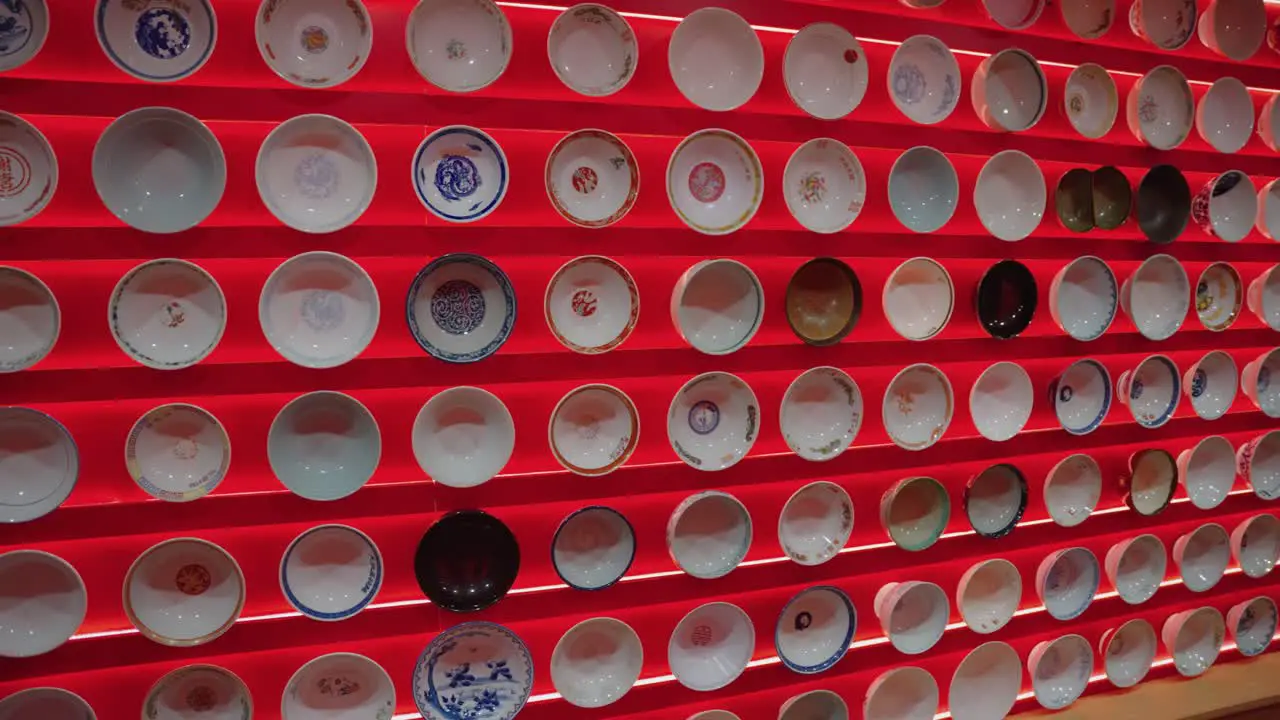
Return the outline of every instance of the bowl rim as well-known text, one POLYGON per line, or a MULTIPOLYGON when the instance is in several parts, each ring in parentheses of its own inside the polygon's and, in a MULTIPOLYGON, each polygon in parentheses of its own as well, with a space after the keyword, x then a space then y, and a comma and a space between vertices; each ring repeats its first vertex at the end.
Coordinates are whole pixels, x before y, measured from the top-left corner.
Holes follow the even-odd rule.
MULTIPOLYGON (((59 169, 56 151, 43 133, 32 123, 16 114, 0 110, 0 121, 8 122, 21 131, 30 134, 49 159, 49 177, 48 186, 40 197, 29 208, 21 210, 16 215, 0 217, 0 227, 15 225, 28 221, 41 213, 49 204, 56 192, 59 180, 59 169)), ((37 0, 43 5, 45 0, 37 0)), ((40 45, 44 44, 41 38, 40 45)), ((28 4, 32 0, 26 0, 28 4)), ((37 55, 40 47, 36 51, 37 55)))
POLYGON ((598 504, 592 504, 573 510, 560 521, 553 535, 550 547, 551 564, 558 577, 568 586, 573 589, 592 592, 605 589, 616 584, 624 577, 634 561, 637 547, 634 527, 624 514, 609 506, 598 504), (593 587, 576 584, 566 577, 556 560, 555 552, 562 533, 571 520, 588 512, 597 513, 609 513, 621 520, 631 540, 631 552, 621 574, 604 585, 593 587))
POLYGON ((805 25, 789 38, 783 54, 783 76, 784 86, 793 104, 811 117, 823 120, 838 120, 848 116, 860 106, 870 85, 870 74, 867 64, 857 65, 866 58, 865 53, 860 42, 848 29, 837 23, 829 21, 815 21, 805 25), (815 114, 801 102, 795 91, 787 80, 788 76, 787 69, 792 57, 791 52, 795 41, 807 31, 814 32, 820 29, 833 29, 845 39, 851 41, 853 49, 859 57, 851 65, 862 68, 854 71, 855 75, 862 75, 861 85, 861 95, 855 90, 853 94, 855 101, 849 111, 837 116, 828 116, 815 114))
MULTIPOLYGON (((411 182, 418 200, 429 213, 439 219, 453 224, 466 224, 483 219, 494 213, 505 198, 510 184, 510 164, 505 152, 496 139, 482 129, 470 125, 454 124, 440 127, 429 133, 418 145, 409 168, 411 182), (423 188, 418 176, 426 153, 435 142, 450 135, 465 135, 486 146, 496 159, 499 171, 499 189, 495 196, 482 208, 475 212, 463 215, 454 215, 441 208, 434 207, 423 188)), ((452 254, 474 254, 472 253, 448 253, 452 254)), ((479 0, 485 3, 492 0, 479 0)), ((426 2, 432 0, 420 0, 426 2)))
MULTIPOLYGON (((169 75, 154 75, 142 72, 132 67, 114 51, 106 36, 105 15, 113 4, 110 0, 98 0, 94 15, 94 24, 95 34, 99 47, 115 67, 130 76, 140 80, 157 83, 173 82, 192 76, 206 64, 215 49, 218 35, 218 22, 214 9, 208 0, 190 0, 201 8, 209 17, 209 45, 195 63, 176 73, 169 75)), ((175 11, 180 9, 176 6, 171 6, 175 11)))
POLYGON ((762 43, 756 30, 746 19, 736 12, 723 7, 705 6, 693 11, 680 20, 669 36, 666 50, 668 74, 681 96, 696 107, 713 112, 730 112, 739 108, 748 103, 756 95, 763 80, 766 61, 762 43), (682 30, 692 26, 689 21, 695 17, 704 18, 714 16, 737 26, 738 31, 747 30, 743 37, 750 37, 754 39, 754 55, 758 55, 760 70, 748 80, 754 80, 755 86, 745 100, 731 107, 708 107, 699 103, 687 94, 676 79, 678 75, 676 55, 671 50, 682 30))
MULTIPOLYGON (((730 234, 746 226, 759 210, 764 197, 764 177, 763 166, 757 153, 747 140, 732 131, 715 127, 698 130, 684 137, 670 153, 664 177, 664 183, 669 206, 686 226, 702 234, 717 236, 730 234), (703 138, 719 138, 729 142, 736 146, 751 166, 751 179, 754 186, 750 207, 738 218, 724 225, 714 226, 699 224, 680 209, 675 198, 673 174, 677 157, 693 142, 703 138)), ((696 11, 686 18, 701 12, 721 9, 712 7, 704 7, 696 11)))
POLYGON ((154 498, 172 502, 190 502, 210 494, 225 480, 230 465, 232 449, 230 439, 225 427, 216 416, 203 407, 192 403, 178 401, 165 403, 152 407, 137 418, 133 424, 124 444, 123 450, 126 468, 131 478, 138 487, 154 498), (220 436, 223 459, 217 470, 207 474, 197 487, 185 492, 176 492, 162 489, 149 482, 145 484, 137 454, 137 443, 141 433, 152 426, 143 424, 151 417, 165 411, 171 413, 177 410, 187 410, 203 417, 220 436))
POLYGON ((433 86, 447 92, 462 93, 474 92, 488 87, 499 80, 508 68, 513 54, 513 35, 509 22, 501 8, 492 0, 473 0, 473 4, 483 5, 487 14, 497 18, 501 44, 506 49, 501 65, 493 77, 480 85, 465 87, 447 87, 438 83, 427 75, 415 52, 413 39, 415 25, 421 22, 421 13, 425 12, 424 8, 438 0, 419 0, 410 12, 405 23, 405 43, 410 62, 421 78, 433 86))
MULTIPOLYGON (((608 97, 624 89, 634 77, 640 56, 639 44, 633 28, 623 15, 603 4, 592 2, 580 2, 566 8, 558 14, 547 33, 546 43, 548 60, 556 77, 570 90, 587 97, 608 97), (570 83, 556 62, 552 44, 556 31, 571 19, 575 18, 578 12, 589 9, 597 10, 611 22, 620 22, 618 37, 632 57, 632 62, 625 70, 618 83, 603 92, 588 92, 570 83)), ((506 62, 509 64, 511 54, 509 51, 506 62)))
POLYGON ((900 273, 909 265, 920 263, 930 264, 939 270, 949 291, 950 301, 945 314, 937 328, 919 338, 909 337, 899 330, 885 309, 885 317, 894 331, 902 338, 913 341, 922 341, 930 339, 942 333, 949 323, 954 312, 956 297, 954 281, 944 265, 931 257, 923 256, 916 256, 907 259, 896 266, 886 278, 881 294, 882 306, 887 307, 886 299, 891 287, 895 286, 895 281, 900 273))
MULTIPOLYGON (((569 132, 559 139, 548 154, 544 167, 544 189, 553 208, 560 216, 576 226, 588 228, 600 228, 612 225, 624 218, 632 209, 638 196, 641 178, 638 164, 630 147, 618 136, 608 131, 594 128, 585 128, 569 132), (576 216, 562 203, 553 190, 552 168, 557 158, 569 143, 585 139, 597 139, 611 144, 618 152, 629 170, 630 185, 628 194, 620 208, 608 217, 600 220, 585 220, 576 216)), ((592 3, 582 3, 563 11, 567 13, 585 6, 597 7, 609 10, 605 6, 592 3)), ((603 257, 589 255, 581 257, 603 257)))

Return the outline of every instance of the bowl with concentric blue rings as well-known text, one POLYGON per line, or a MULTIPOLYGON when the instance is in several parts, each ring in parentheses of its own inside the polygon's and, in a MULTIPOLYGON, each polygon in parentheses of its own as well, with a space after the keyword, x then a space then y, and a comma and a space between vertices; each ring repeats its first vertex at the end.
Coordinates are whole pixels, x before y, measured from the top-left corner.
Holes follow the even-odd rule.
POLYGON ((457 125, 440 128, 428 135, 417 148, 412 168, 413 183, 420 201, 430 213, 448 222, 467 223, 481 219, 494 211, 505 197, 509 183, 509 168, 506 156, 497 141, 483 131, 472 127, 457 125))
POLYGON ((457 253, 439 257, 429 263, 418 273, 410 287, 406 303, 406 319, 414 339, 427 353, 446 362, 467 363, 481 360, 495 353, 510 337, 516 318, 516 299, 510 279, 496 264, 476 254, 457 253))

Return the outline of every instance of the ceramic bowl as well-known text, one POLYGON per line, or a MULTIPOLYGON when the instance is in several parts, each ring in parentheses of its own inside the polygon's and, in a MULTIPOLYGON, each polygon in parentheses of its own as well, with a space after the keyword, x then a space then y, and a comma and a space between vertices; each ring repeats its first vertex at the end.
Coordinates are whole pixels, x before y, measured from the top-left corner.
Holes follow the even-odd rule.
POLYGON ((1234 359, 1224 351, 1210 351, 1189 368, 1183 379, 1183 391, 1190 399, 1193 409, 1198 416, 1206 420, 1213 420, 1222 417, 1233 404, 1237 393, 1239 377, 1234 359))
POLYGON ((1186 228, 1191 216, 1192 200, 1190 188, 1185 178, 1177 168, 1171 165, 1157 165, 1145 174, 1139 183, 1135 198, 1135 213, 1139 227, 1148 240, 1161 244, 1169 244, 1178 238, 1186 228))
POLYGON ((948 117, 957 106, 962 80, 958 64, 952 51, 939 39, 926 35, 916 35, 906 39, 895 51, 892 57, 888 73, 889 92, 894 104, 907 118, 916 123, 929 125, 939 123, 948 117))
POLYGON ((739 606, 724 602, 711 602, 697 607, 684 616, 672 632, 668 643, 667 660, 672 673, 680 684, 695 691, 710 691, 724 687, 739 677, 746 668, 754 651, 755 641, 755 629, 749 616, 739 606))
POLYGON ((741 720, 738 715, 728 711, 720 710, 709 710, 696 713, 690 716, 686 720, 741 720))
POLYGON ((1028 487, 1024 476, 1014 465, 1003 463, 987 468, 969 480, 964 491, 964 508, 970 525, 979 536, 993 539, 1003 537, 1012 532, 1025 511, 1028 500, 1028 487))
POLYGON ((1076 453, 1061 459, 1047 474, 1043 488, 1045 506, 1052 520, 1061 527, 1074 527, 1084 522, 1096 508, 1102 493, 1102 471, 1097 462, 1088 454, 1076 453))
POLYGON ((414 558, 414 573, 420 588, 431 602, 452 612, 470 612, 482 610, 500 601, 509 591, 517 576, 520 563, 520 549, 514 534, 501 520, 480 510, 464 510, 448 513, 432 524, 420 540, 414 558))
POLYGON ((1269 646, 1276 632, 1277 626, 1277 604, 1268 596, 1259 596, 1233 606, 1227 615, 1227 623, 1238 650, 1246 657, 1253 657, 1262 654, 1269 646))
POLYGON ((1247 577, 1256 579, 1268 575, 1280 561, 1280 519, 1270 514, 1257 514, 1240 523, 1231 534, 1231 548, 1234 559, 1247 577))
POLYGON ((1021 577, 1016 567, 1007 560, 996 558, 978 562, 971 566, 960 579, 956 597, 956 604, 965 623, 975 632, 981 634, 990 634, 1004 627, 1012 618, 1021 600, 1022 594, 1021 577))
POLYGON ((635 405, 623 391, 605 384, 587 384, 572 390, 562 398, 553 410, 548 430, 550 448, 558 462, 573 473, 586 476, 603 476, 622 466, 630 457, 637 445, 639 436, 639 418, 635 405))
POLYGON ((789 385, 782 399, 780 413, 780 427, 789 448, 799 456, 812 461, 830 460, 844 452, 856 438, 864 416, 864 402, 858 385, 846 372, 834 367, 817 367, 804 372, 789 385))
POLYGON ((757 332, 763 320, 764 306, 764 291, 758 277, 747 265, 730 258, 699 261, 684 272, 673 287, 670 304, 672 322, 682 338, 694 348, 710 355, 726 355, 744 347, 757 332))
POLYGON ((1038 568, 1036 582, 1038 596, 1052 618, 1063 621, 1071 620, 1082 614, 1091 604, 1100 584, 1101 570, 1096 556, 1086 548, 1075 547, 1053 552, 1044 558, 1038 568))
POLYGON ((1039 225, 1045 213, 1047 192, 1044 176, 1036 162, 1026 154, 1016 150, 1004 150, 991 157, 984 165, 978 176, 974 191, 973 201, 980 220, 987 231, 999 239, 1012 242, 1027 238, 1039 225))
POLYGON ((1056 416, 1063 429, 1074 435, 1085 435, 1097 429, 1105 418, 1112 404, 1111 376, 1105 367, 1096 360, 1085 358, 1072 363, 1051 384, 1051 395, 1056 416))
POLYGON ((1034 390, 1030 378, 1022 367, 1016 363, 1007 361, 993 364, 984 370, 972 387, 969 398, 970 415, 978 431, 983 437, 996 442, 1010 440, 1022 431, 1030 417, 1033 406, 1034 390))
MULTIPOLYGON (((56 156, 47 138, 32 124, 16 115, 0 111, 0 147, 3 147, 9 175, 5 193, 0 198, 0 227, 22 223, 38 215, 53 197, 58 183, 58 165, 56 156)), ((44 1, 24 0, 20 7, 26 12, 44 12, 44 1)), ((5 70, 5 40, 0 37, 0 73, 5 70)), ((0 26, 9 10, 8 6, 0 5, 0 26)))
POLYGON ((306 114, 293 117, 274 128, 260 146, 255 165, 255 180, 259 195, 267 209, 286 226, 307 233, 331 233, 349 226, 358 220, 370 206, 377 186, 377 161, 372 149, 359 130, 339 118, 322 114, 306 114))
MULTIPOLYGON (((72 692, 58 688, 48 687, 37 687, 18 691, 0 700, 0 720, 24 720, 28 718, 40 718, 44 720, 96 720, 97 716, 93 709, 84 699, 72 692)), ((36 4, 43 8, 43 0, 37 0, 36 4)), ((23 4, 31 4, 29 0, 23 4)))
POLYGON ((747 509, 735 496, 717 491, 708 491, 688 496, 673 510, 666 527, 667 547, 675 565, 691 576, 702 579, 713 579, 729 574, 745 557, 752 542, 752 521, 747 509))
POLYGON ((315 526, 303 532, 292 541, 281 558, 279 569, 280 585, 286 600, 304 616, 320 621, 337 621, 353 617, 371 603, 380 590, 384 575, 382 555, 373 540, 355 528, 338 524, 315 526))
POLYGON ((884 632, 895 649, 907 655, 918 655, 926 652, 934 646, 943 635, 950 611, 947 595, 938 585, 929 582, 907 581, 887 583, 878 591, 875 600, 875 611, 884 632))
POLYGON ((1160 254, 1149 257, 1121 284, 1120 305, 1141 334, 1148 339, 1158 341, 1169 339, 1182 325, 1190 308, 1190 286, 1187 274, 1180 262, 1170 255, 1160 254))
POLYGON ((560 523, 552 540, 552 561, 557 574, 568 586, 580 590, 598 590, 611 586, 622 578, 633 562, 636 551, 636 540, 633 527, 621 513, 605 506, 588 506, 572 512, 560 523))
POLYGON ((1003 260, 989 267, 980 280, 974 297, 979 322, 988 334, 999 339, 1011 339, 1022 333, 1032 321, 1038 304, 1038 293, 1034 276, 1026 266, 1016 260, 1003 260))
POLYGON ((1143 604, 1154 596, 1164 579, 1167 565, 1167 552, 1163 543, 1156 535, 1144 534, 1115 544, 1109 550, 1105 558, 1105 569, 1108 578, 1122 600, 1131 605, 1143 604))
MULTIPOLYGON (((974 73, 971 85, 971 101, 976 115, 990 128, 997 131, 1018 132, 1028 130, 1037 124, 1045 112, 1049 92, 1046 78, 1039 64, 1031 54, 1015 48, 1008 48, 985 58, 974 73)), ((1042 8, 1045 0, 984 0, 990 13, 993 4, 1008 7, 1014 5, 1036 5, 1042 8)), ((1040 15, 1037 8, 1033 15, 1040 15)))
POLYGON ((1024 30, 1030 27, 1038 20, 1046 5, 1046 0, 983 0, 982 4, 988 16, 997 24, 1007 30, 1024 30))
POLYGON ((233 720, 237 718, 251 718, 253 714, 252 694, 242 679, 230 671, 218 666, 205 664, 184 665, 164 675, 149 690, 143 704, 142 716, 150 720, 194 720, 207 718, 211 720, 233 720))
POLYGON ((0 374, 22 371, 36 365, 47 356, 57 342, 61 328, 61 310, 51 290, 37 276, 15 267, 0 266, 0 374))
POLYGON ((1194 0, 1136 0, 1130 8, 1129 21, 1131 29, 1136 36, 1163 50, 1179 50, 1189 42, 1196 27, 1197 11, 1194 0))
POLYGON ((13 406, 0 408, 0 524, 25 522, 42 517, 56 509, 66 500, 77 482, 80 462, 77 446, 69 431, 53 417, 37 410, 13 406))
POLYGON ((1108 680, 1117 688, 1127 688, 1135 686, 1144 679, 1151 668, 1158 650, 1158 643, 1155 630, 1146 619, 1137 618, 1128 621, 1119 627, 1107 630, 1102 637, 1099 644, 1099 651, 1102 656, 1104 672, 1108 680))
POLYGON ((411 13, 406 24, 406 43, 411 62, 423 78, 436 87, 453 92, 471 92, 487 87, 498 79, 508 67, 512 53, 512 31, 502 9, 491 0, 420 0, 411 13))
POLYGON ((433 259, 417 273, 407 295, 405 316, 416 343, 431 356, 450 363, 470 363, 485 359, 498 351, 510 336, 517 316, 517 298, 508 276, 496 264, 481 256, 469 253, 450 253, 433 259))
MULTIPOLYGON (((1106 135, 1114 126, 1118 111, 1118 91, 1114 80, 1102 66, 1094 63, 1084 63, 1075 68, 1067 78, 1064 95, 1064 106, 1068 120, 1077 133, 1088 139, 1098 139, 1106 135)), ((1070 13, 1069 7, 1096 6, 1101 5, 1108 0, 1092 0, 1092 2, 1062 4, 1063 15, 1070 13)))
MULTIPOLYGON (((1244 288, 1239 272, 1228 262, 1216 262, 1206 267, 1199 276, 1195 292, 1196 310, 1203 326, 1210 331, 1219 332, 1230 327, 1238 317, 1244 298, 1244 288)), ((1280 302, 1276 306, 1277 324, 1280 325, 1280 302)), ((1280 296, 1280 287, 1276 292, 1280 296)))
POLYGON ((1165 355, 1152 355, 1143 359, 1136 368, 1122 372, 1116 384, 1117 396, 1130 410, 1136 422, 1146 428, 1158 428, 1171 419, 1181 398, 1181 378, 1177 366, 1165 355))
POLYGON ((447 222, 468 223, 484 218, 496 210, 503 200, 508 189, 510 172, 507 159, 500 145, 487 132, 465 125, 452 125, 437 129, 427 136, 418 147, 411 167, 414 186, 420 201, 431 214, 447 222))
POLYGON ((940 7, 946 0, 899 0, 905 6, 912 9, 928 9, 940 7))
POLYGON ((1241 374, 1240 387, 1248 398, 1267 416, 1271 418, 1280 417, 1280 382, 1271 383, 1273 376, 1280 378, 1280 349, 1274 349, 1263 353, 1247 364, 1241 374))
POLYGON ((1082 695, 1089 683, 1094 667, 1093 649, 1085 638, 1075 633, 1037 644, 1030 653, 1027 664, 1036 701, 1043 707, 1050 710, 1057 710, 1069 706, 1082 695))
POLYGON ((895 218, 905 227, 917 233, 932 233, 942 228, 954 215, 959 195, 959 181, 953 165, 946 155, 931 147, 917 146, 906 151, 896 159, 891 169, 888 185, 889 198, 895 218))
POLYGON ((933 259, 925 257, 917 257, 908 260, 899 265, 887 279, 882 292, 882 303, 886 318, 899 335, 910 340, 926 340, 940 333, 950 320, 955 305, 955 289, 951 278, 945 267, 933 259))
POLYGON ((1061 176, 1055 189, 1055 211, 1062 226, 1071 232, 1082 233, 1091 230, 1095 227, 1095 221, 1092 203, 1093 197, 1093 173, 1086 168, 1072 168, 1061 176))
POLYGON ((954 395, 950 381, 941 370, 929 364, 920 363, 909 366, 898 373, 887 388, 882 405, 882 422, 892 441, 900 447, 910 450, 924 450, 939 441, 952 421, 954 414, 954 395))
POLYGON ((799 338, 810 345, 825 346, 837 343, 851 332, 859 320, 863 304, 862 287, 857 275, 851 267, 836 258, 820 257, 806 262, 795 271, 787 285, 785 304, 788 324, 799 338))
POLYGON ((1280 184, 1275 179, 1262 186, 1257 197, 1257 215, 1255 219, 1255 228, 1265 237, 1274 241, 1280 241, 1280 184))
POLYGON ((1219 238, 1227 242, 1238 242, 1246 237, 1254 226, 1258 211, 1257 190, 1249 176, 1239 171, 1232 170, 1221 174, 1210 180, 1197 194, 1192 203, 1192 217, 1209 236, 1219 238))
POLYGON ((203 222, 219 203, 226 185, 227 175, 225 157, 217 138, 200 120, 179 110, 165 107, 144 107, 125 113, 107 126, 95 145, 92 158, 92 177, 99 197, 110 212, 132 228, 153 233, 174 233, 189 229, 203 222))
POLYGON ((390 676, 378 663, 360 654, 341 652, 323 654, 306 663, 295 672, 284 689, 281 701, 281 720, 313 720, 317 718, 371 718, 380 714, 389 717, 395 706, 395 689, 390 676))
POLYGON ((500 398, 484 389, 467 386, 448 388, 432 396, 417 413, 412 429, 412 450, 419 467, 436 482, 449 487, 468 488, 483 484, 501 472, 511 457, 515 444, 515 425, 511 414, 500 398))
POLYGON ((411 686, 416 705, 424 720, 447 720, 462 711, 490 713, 492 717, 514 718, 528 701, 533 685, 534 666, 530 652, 520 637, 502 625, 485 622, 467 622, 452 627, 437 635, 423 651, 416 665, 411 686), (460 668, 493 668, 494 681, 502 681, 504 687, 501 693, 482 682, 449 688, 460 668), (449 693, 440 693, 437 688, 451 689, 449 693))
POLYGON ((1261 500, 1273 500, 1280 497, 1280 431, 1272 430, 1257 436, 1242 445, 1235 454, 1236 470, 1261 500))
POLYGON ((1280 114, 1275 112, 1277 104, 1280 100, 1280 96, 1273 95, 1265 101, 1259 114, 1257 125, 1257 134, 1267 147, 1274 151, 1280 150, 1280 114))
POLYGON ((889 489, 882 497, 880 505, 880 521, 888 536, 897 546, 910 551, 921 551, 933 545, 941 536, 949 521, 951 508, 948 494, 944 486, 935 479, 926 477, 913 477, 901 480, 889 489))
POLYGON ((1117 229, 1127 221, 1132 211, 1133 203, 1132 188, 1126 176, 1114 166, 1103 166, 1092 173, 1092 202, 1095 226, 1100 229, 1111 230, 1117 229))
POLYGON ((585 708, 600 708, 611 704, 626 694, 638 679, 643 666, 644 654, 640 639, 635 630, 624 622, 609 617, 596 617, 578 623, 569 629, 556 644, 550 660, 550 671, 553 686, 565 701, 574 706, 585 708))
POLYGON ((155 498, 172 502, 188 502, 202 497, 213 491, 227 475, 231 454, 230 439, 225 429, 215 416, 198 406, 182 403, 172 403, 158 406, 148 411, 135 422, 125 443, 125 461, 130 476, 139 487, 155 498))
POLYGON ((850 538, 854 522, 854 509, 852 499, 842 487, 832 482, 818 481, 807 484, 790 496, 779 515, 778 528, 779 544, 789 558, 800 565, 813 566, 822 564, 835 557, 850 538))
POLYGON ((1092 256, 1083 256, 1073 260, 1056 273, 1051 285, 1049 303, 1052 316, 1055 322, 1068 336, 1081 341, 1089 341, 1100 337, 1110 326, 1115 317, 1118 304, 1118 285, 1115 275, 1103 259, 1092 256))
POLYGON ((985 643, 970 651, 956 668, 948 692, 948 708, 954 720, 985 720, 1006 717, 1012 709, 1022 686, 1022 664, 1016 651, 1006 643, 994 641, 985 643))
POLYGON ((866 176, 860 161, 851 149, 840 141, 827 138, 818 138, 807 141, 796 149, 789 159, 784 170, 784 197, 789 211, 796 220, 808 230, 825 234, 835 233, 845 229, 858 217, 865 201, 867 189, 866 176))
POLYGON ((190 76, 203 66, 213 52, 217 35, 217 20, 213 9, 207 0, 156 7, 120 0, 97 0, 94 12, 96 37, 101 48, 114 65, 132 77, 150 82, 169 82, 183 79, 190 76))
POLYGON ((156 259, 137 265, 123 276, 113 290, 108 309, 109 328, 117 344, 130 358, 147 367, 164 370, 180 369, 197 364, 210 354, 222 338, 227 322, 227 304, 221 288, 210 274, 196 264, 176 259, 156 259))
POLYGON ((0 38, 0 72, 16 69, 29 61, 38 54, 47 38, 49 25, 48 8, 45 0, 25 0, 19 4, 6 5, 0 6, 0 25, 6 26, 7 30, 0 38))
POLYGON ((1268 25, 1264 0, 1217 0, 1212 2, 1201 16, 1198 25, 1198 35, 1205 46, 1228 59, 1240 62, 1247 61, 1261 48, 1268 25))
POLYGON ((639 48, 635 33, 623 17, 609 8, 595 3, 582 3, 569 8, 559 15, 552 25, 548 38, 548 56, 552 67, 558 78, 569 88, 580 94, 592 97, 602 97, 611 95, 622 89, 633 77, 638 59, 639 48))
MULTIPOLYGON (((563 218, 580 227, 597 228, 612 225, 626 216, 636 201, 640 184, 639 168, 630 148, 618 137, 605 131, 589 129, 572 132, 559 141, 549 154, 545 168, 545 184, 552 206, 563 218)), ((582 7, 593 9, 601 6, 587 5, 582 7)))
POLYGON ((1223 616, 1216 608, 1203 607, 1198 609, 1175 614, 1168 618, 1162 628, 1162 638, 1168 652, 1173 656, 1174 664, 1179 674, 1185 677, 1195 677, 1204 673, 1216 660, 1221 650, 1225 634, 1225 624, 1223 616))
POLYGON ((1203 438, 1192 447, 1181 452, 1177 459, 1179 478, 1191 503, 1200 510, 1210 510, 1220 505, 1232 490, 1236 476, 1235 448, 1226 438, 1216 435, 1203 438))
POLYGON ((245 578, 235 559, 220 546, 194 537, 166 539, 138 555, 125 576, 123 586, 124 611, 131 623, 146 637, 160 644, 179 647, 202 645, 220 636, 232 627, 240 615, 245 603, 245 578))
POLYGON ((259 322, 268 341, 281 356, 294 364, 309 368, 332 368, 357 358, 369 345, 377 328, 380 316, 379 296, 371 278, 359 264, 344 256, 332 252, 313 251, 297 255, 281 263, 271 274, 263 286, 258 305, 259 322))
POLYGON ((1178 469, 1176 461, 1170 453, 1162 449, 1148 448, 1134 452, 1128 460, 1129 472, 1121 478, 1121 487, 1125 492, 1125 502, 1128 507, 1141 516, 1154 516, 1164 511, 1171 502, 1178 483, 1178 469))
POLYGON ((544 302, 544 315, 552 334, 566 347, 582 354, 598 354, 610 351, 625 342, 636 326, 640 307, 639 292, 631 274, 620 264, 607 257, 589 255, 575 258, 559 268, 548 284, 544 302))
POLYGON ((669 159, 666 175, 667 198, 672 208, 687 226, 701 233, 712 235, 722 235, 734 232, 747 224, 759 209, 763 195, 763 169, 756 152, 743 138, 726 130, 708 129, 693 133, 680 142, 669 159))
POLYGON ((778 657, 787 668, 802 674, 813 674, 825 671, 835 665, 847 652, 857 629, 857 617, 853 603, 845 592, 833 586, 816 586, 805 589, 793 596, 784 607, 776 623, 774 642, 778 657))
POLYGON ((305 3, 263 0, 258 11, 255 24, 255 40, 264 61, 273 72, 294 85, 310 88, 328 88, 342 84, 358 73, 367 60, 373 45, 373 25, 362 0, 309 0, 305 3))
POLYGON ((695 377, 683 385, 673 399, 668 412, 667 435, 674 451, 688 465, 704 471, 723 470, 736 464, 744 458, 754 444, 759 432, 760 406, 752 389, 737 376, 722 372, 709 372, 695 377))
POLYGON ((725 111, 736 109, 751 99, 759 87, 763 78, 765 60, 762 45, 754 29, 738 14, 719 7, 704 7, 691 13, 682 20, 671 35, 667 55, 669 72, 678 89, 691 103, 706 110, 725 111))
POLYGON ((382 443, 379 428, 373 416, 364 405, 351 396, 331 391, 317 391, 298 396, 283 407, 272 422, 267 439, 267 455, 273 472, 283 485, 296 495, 312 500, 328 501, 344 498, 361 488, 373 474, 381 457, 382 443))
MULTIPOLYGON (((1195 116, 1193 97, 1186 77, 1176 68, 1170 65, 1160 65, 1147 73, 1134 84, 1127 97, 1126 108, 1128 126, 1138 140, 1158 150, 1171 150, 1181 145, 1191 131, 1195 116)), ((1161 2, 1192 2, 1192 0, 1142 0, 1133 7, 1161 2)))
POLYGON ((1173 556, 1186 587, 1193 592, 1204 592, 1214 587, 1223 577, 1231 557, 1230 539, 1226 531, 1221 525, 1214 523, 1207 523, 1179 537, 1174 546, 1173 556))
POLYGON ((25 549, 0 554, 0 581, 6 589, 5 601, 0 611, 0 657, 26 658, 47 653, 63 645, 78 631, 86 615, 87 601, 85 584, 74 567, 59 557, 42 551, 25 549))
POLYGON ((813 690, 791 697, 781 706, 778 716, 778 720, 807 720, 813 718, 822 718, 826 720, 849 720, 850 716, 847 704, 838 693, 828 690, 813 690))
POLYGON ((865 95, 869 82, 869 63, 858 40, 847 30, 833 23, 821 22, 805 26, 789 40, 783 59, 783 77, 788 94, 797 107, 816 118, 830 120, 843 118, 859 106, 865 95))
POLYGON ((1234 77, 1224 77, 1215 81, 1208 91, 1200 98, 1195 117, 1197 130, 1201 137, 1220 153, 1234 153, 1243 149, 1254 130, 1254 112, 1252 99, 1244 83, 1234 77))
POLYGON ((938 683, 928 671, 914 666, 894 667, 880 674, 868 689, 863 706, 863 717, 867 720, 931 720, 937 712, 940 696, 938 683))

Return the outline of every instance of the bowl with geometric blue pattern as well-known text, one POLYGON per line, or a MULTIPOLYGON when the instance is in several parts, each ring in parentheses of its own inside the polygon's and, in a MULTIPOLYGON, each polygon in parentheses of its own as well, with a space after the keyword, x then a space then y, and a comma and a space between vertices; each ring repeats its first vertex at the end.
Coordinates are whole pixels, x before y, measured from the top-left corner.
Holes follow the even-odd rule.
POLYGON ((415 341, 430 355, 450 363, 467 363, 481 360, 495 353, 506 342, 512 331, 516 317, 516 298, 509 278, 496 264, 476 254, 455 253, 436 258, 419 271, 410 288, 406 303, 406 319, 415 341))

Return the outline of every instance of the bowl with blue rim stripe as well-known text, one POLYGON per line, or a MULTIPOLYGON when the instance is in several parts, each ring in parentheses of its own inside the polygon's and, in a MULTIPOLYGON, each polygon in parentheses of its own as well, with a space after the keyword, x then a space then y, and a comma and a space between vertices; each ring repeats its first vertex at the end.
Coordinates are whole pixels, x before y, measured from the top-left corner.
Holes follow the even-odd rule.
POLYGON ((776 624, 774 639, 779 658, 786 667, 801 674, 815 674, 831 668, 845 655, 856 631, 857 619, 855 608, 847 594, 833 586, 814 586, 806 589, 792 597, 782 611, 776 624))
POLYGON ((382 555, 374 541, 361 531, 345 525, 329 524, 311 528, 296 537, 290 544, 281 559, 279 576, 282 591, 287 601, 305 616, 322 621, 338 621, 354 616, 371 603, 380 589, 384 575, 382 555))
POLYGON ((492 213, 505 197, 509 183, 509 168, 506 156, 498 143, 484 131, 468 126, 454 125, 438 129, 426 137, 417 149, 412 167, 413 183, 419 199, 427 210, 437 217, 450 222, 465 223, 476 221, 492 213))
POLYGON ((454 363, 467 363, 481 360, 495 353, 508 339, 515 323, 517 307, 515 294, 508 276, 494 263, 478 255, 467 253, 455 253, 436 258, 419 271, 410 288, 406 303, 406 318, 411 333, 420 347, 435 358, 454 363))
POLYGON ((1051 399, 1059 424, 1072 435, 1085 435, 1095 430, 1104 420, 1112 404, 1111 377, 1106 367, 1096 360, 1085 358, 1071 364, 1051 384, 1051 399))

